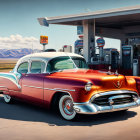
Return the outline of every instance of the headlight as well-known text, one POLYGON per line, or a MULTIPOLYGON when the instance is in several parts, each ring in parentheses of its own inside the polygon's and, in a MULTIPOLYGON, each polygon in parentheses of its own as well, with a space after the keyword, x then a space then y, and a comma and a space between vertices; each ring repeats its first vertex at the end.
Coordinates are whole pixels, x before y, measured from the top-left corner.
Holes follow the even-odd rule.
POLYGON ((88 91, 90 91, 92 87, 93 84, 90 82, 88 82, 85 86, 85 90, 88 91))

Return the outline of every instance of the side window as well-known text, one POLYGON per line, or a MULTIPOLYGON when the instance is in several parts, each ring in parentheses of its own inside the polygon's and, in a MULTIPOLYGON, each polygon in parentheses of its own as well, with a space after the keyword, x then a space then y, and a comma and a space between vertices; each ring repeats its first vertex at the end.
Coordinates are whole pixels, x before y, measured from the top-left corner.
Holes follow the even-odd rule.
POLYGON ((44 72, 45 68, 45 63, 40 61, 33 61, 31 64, 31 73, 40 73, 44 72))
POLYGON ((20 64, 17 70, 17 72, 22 73, 27 73, 28 71, 28 62, 23 62, 25 63, 20 64))

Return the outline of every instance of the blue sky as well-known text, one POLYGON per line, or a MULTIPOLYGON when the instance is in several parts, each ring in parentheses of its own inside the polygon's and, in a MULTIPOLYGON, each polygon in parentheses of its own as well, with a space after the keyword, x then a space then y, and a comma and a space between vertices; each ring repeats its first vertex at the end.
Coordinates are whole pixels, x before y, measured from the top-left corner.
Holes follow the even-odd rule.
MULTIPOLYGON (((77 35, 76 27, 70 26, 54 25, 50 25, 48 29, 48 27, 40 26, 37 20, 38 17, 46 17, 57 16, 82 13, 89 11, 93 11, 123 7, 129 6, 140 5, 140 1, 136 0, 82 0, 0 0, 0 48, 9 46, 9 49, 10 48, 19 47, 17 46, 27 47, 31 48, 32 45, 39 49, 42 47, 38 42, 40 35, 48 35, 49 37, 49 43, 47 47, 50 48, 54 48, 58 49, 62 47, 64 44, 73 45, 75 40, 78 38, 77 35), (29 43, 30 42, 28 45, 27 41, 27 39, 29 43), (11 36, 13 37, 11 41, 11 36), (29 41, 31 38, 31 42, 29 41), (26 39, 26 43, 24 42, 26 39), (10 41, 11 43, 10 45, 9 45, 10 41), (19 43, 23 43, 22 45, 19 43)), ((116 47, 120 45, 119 41, 111 40, 106 39, 106 47, 116 47)))

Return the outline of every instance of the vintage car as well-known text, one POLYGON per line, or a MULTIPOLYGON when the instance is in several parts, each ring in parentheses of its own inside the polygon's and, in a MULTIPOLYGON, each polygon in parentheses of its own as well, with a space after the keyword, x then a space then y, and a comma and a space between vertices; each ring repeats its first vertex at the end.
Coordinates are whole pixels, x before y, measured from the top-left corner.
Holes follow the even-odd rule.
POLYGON ((44 52, 40 53, 37 53, 25 56, 18 61, 14 69, 9 73, 0 73, 0 91, 2 95, 3 93, 5 103, 10 103, 14 99, 18 99, 44 107, 58 109, 63 118, 67 120, 71 120, 75 118, 77 114, 94 114, 106 112, 111 112, 115 111, 126 110, 130 108, 140 106, 139 90, 139 86, 140 82, 139 78, 131 76, 124 76, 117 73, 107 72, 92 70, 88 68, 85 60, 82 56, 72 53, 56 52, 44 52))

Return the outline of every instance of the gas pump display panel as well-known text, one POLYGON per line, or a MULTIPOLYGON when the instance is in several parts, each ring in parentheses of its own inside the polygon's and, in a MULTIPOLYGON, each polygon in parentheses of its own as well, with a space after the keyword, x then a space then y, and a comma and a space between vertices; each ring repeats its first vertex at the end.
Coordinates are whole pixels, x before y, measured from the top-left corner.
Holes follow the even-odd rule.
POLYGON ((122 46, 122 68, 124 69, 128 69, 126 70, 131 69, 131 67, 132 61, 131 63, 132 59, 132 46, 126 45, 128 46, 122 46))

